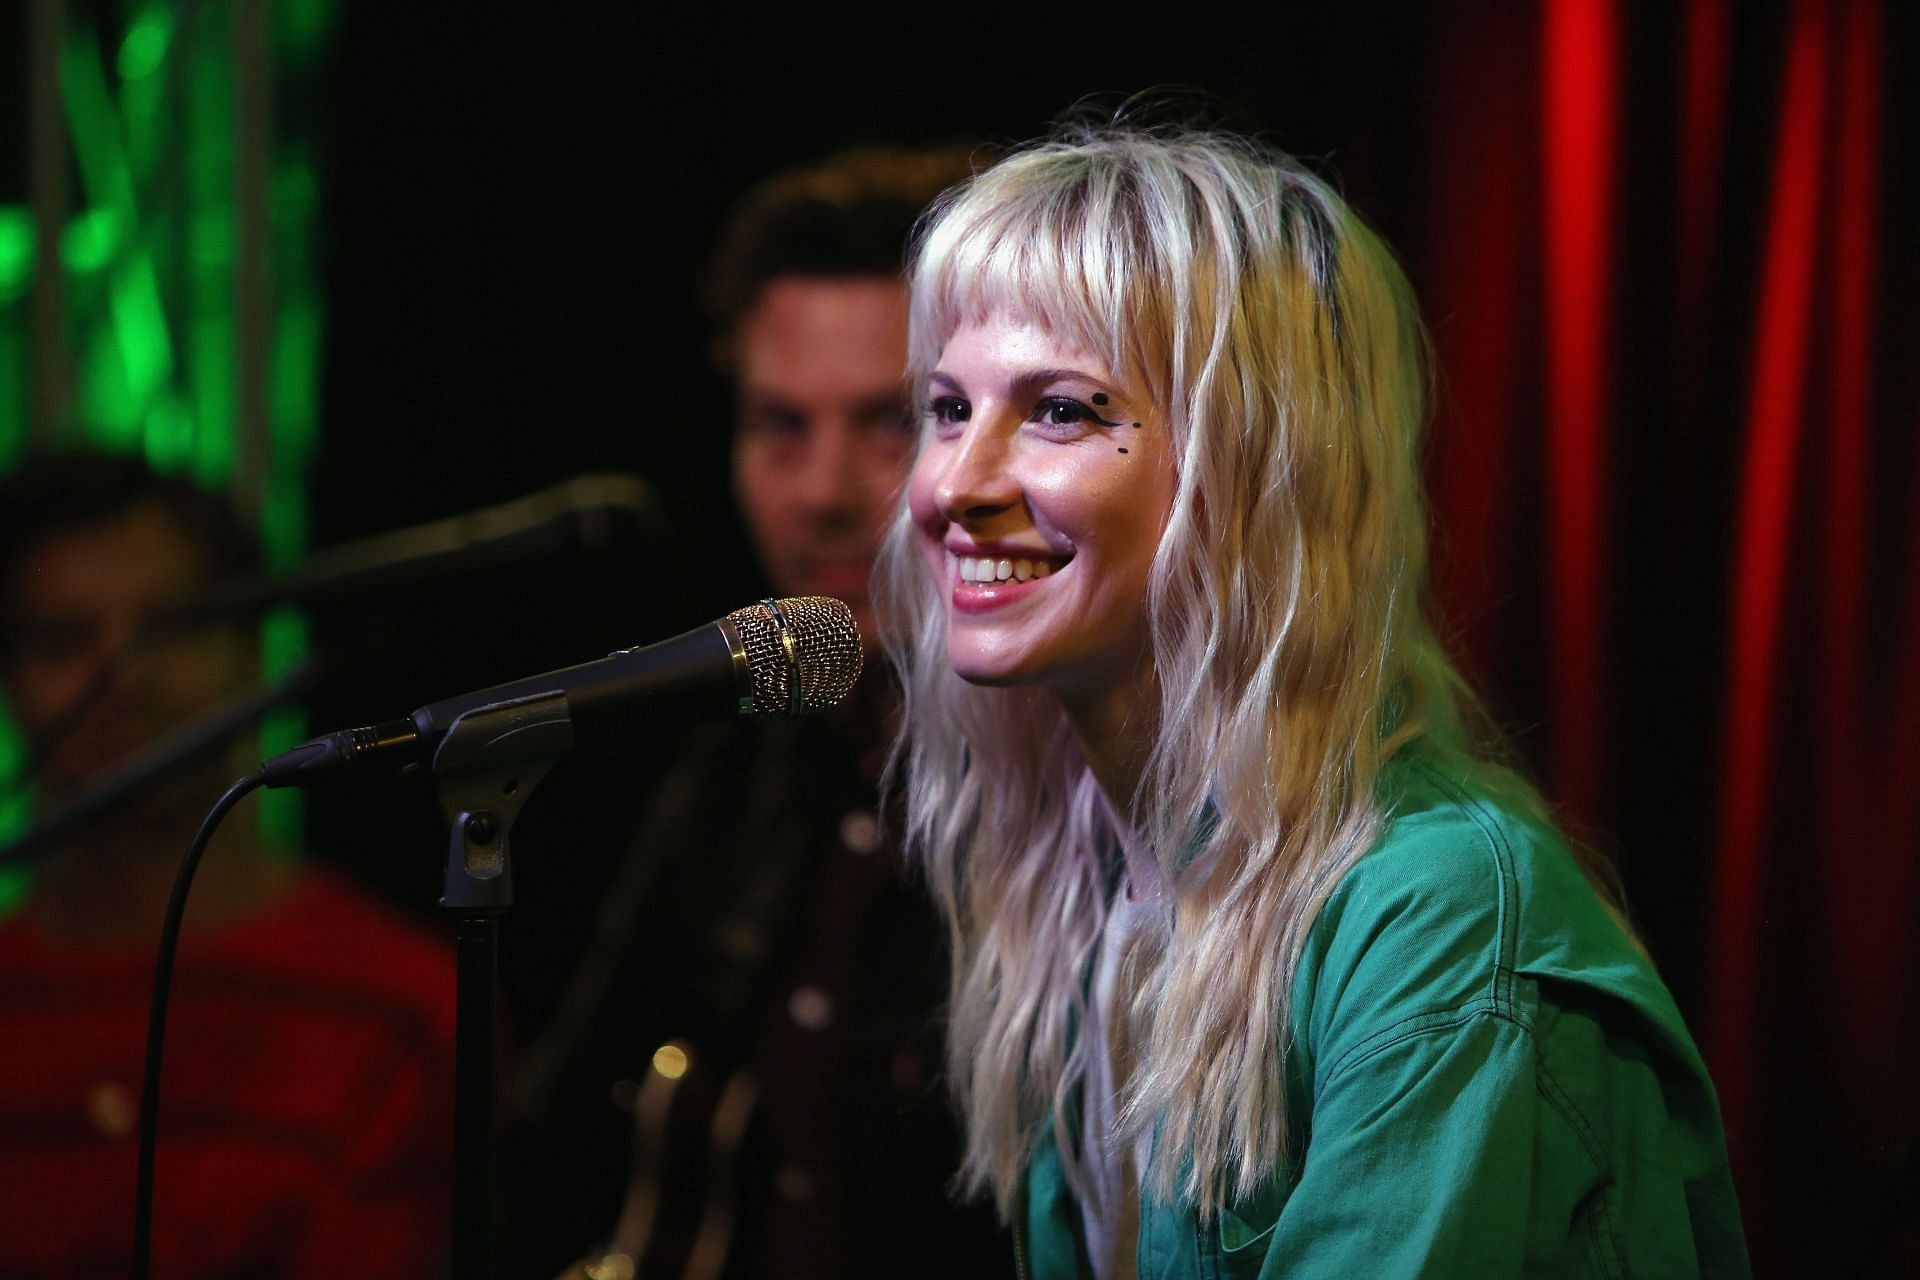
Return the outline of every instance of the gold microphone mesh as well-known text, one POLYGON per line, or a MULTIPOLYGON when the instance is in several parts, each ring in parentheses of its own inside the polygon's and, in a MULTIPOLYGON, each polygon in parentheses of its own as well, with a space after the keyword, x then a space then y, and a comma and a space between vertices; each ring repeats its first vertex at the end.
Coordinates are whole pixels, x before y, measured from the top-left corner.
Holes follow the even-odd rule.
POLYGON ((860 631, 847 604, 829 597, 812 596, 763 601, 734 611, 725 620, 734 627, 745 649, 752 675, 754 715, 796 716, 833 707, 846 696, 862 671, 863 659, 860 631))

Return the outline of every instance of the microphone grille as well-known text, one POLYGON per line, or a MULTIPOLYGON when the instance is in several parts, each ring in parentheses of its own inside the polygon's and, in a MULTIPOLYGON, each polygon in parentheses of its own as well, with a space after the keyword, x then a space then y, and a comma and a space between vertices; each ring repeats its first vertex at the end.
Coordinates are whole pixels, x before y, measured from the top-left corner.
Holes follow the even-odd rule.
POLYGON ((796 716, 831 708, 846 696, 862 671, 863 653, 859 628, 847 604, 832 597, 813 596, 765 600, 734 611, 725 618, 740 638, 751 671, 753 714, 796 716))

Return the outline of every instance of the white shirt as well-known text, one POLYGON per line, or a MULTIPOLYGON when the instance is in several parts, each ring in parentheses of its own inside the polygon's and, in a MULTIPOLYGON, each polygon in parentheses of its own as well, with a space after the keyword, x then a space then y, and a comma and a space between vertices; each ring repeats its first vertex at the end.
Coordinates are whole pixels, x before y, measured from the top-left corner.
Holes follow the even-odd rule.
POLYGON ((1133 1053, 1125 1017, 1126 993, 1118 990, 1120 969, 1130 945, 1159 905, 1152 899, 1133 900, 1123 886, 1111 908, 1095 959, 1090 1032, 1092 1051, 1083 1088, 1084 1098, 1082 1156, 1089 1184, 1080 1204, 1085 1242, 1096 1280, 1134 1280, 1139 1225, 1141 1177, 1150 1154, 1150 1134, 1122 1148, 1115 1137, 1120 1091, 1132 1069, 1133 1053))

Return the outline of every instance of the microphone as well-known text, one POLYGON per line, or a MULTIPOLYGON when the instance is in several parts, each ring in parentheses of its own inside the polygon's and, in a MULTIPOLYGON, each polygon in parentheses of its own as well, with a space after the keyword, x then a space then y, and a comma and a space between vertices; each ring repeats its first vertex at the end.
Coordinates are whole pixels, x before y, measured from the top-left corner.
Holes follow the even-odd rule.
POLYGON ((636 476, 617 473, 585 474, 516 500, 318 551, 289 573, 245 577, 216 585, 169 617, 169 623, 184 625, 256 614, 282 604, 322 601, 369 589, 395 586, 452 571, 484 568, 532 560, 572 546, 597 547, 608 541, 613 517, 624 514, 648 529, 658 522, 658 504, 650 488, 636 476))
POLYGON ((373 764, 389 764, 406 771, 429 763, 438 745, 460 718, 472 712, 560 694, 575 733, 585 742, 616 743, 638 715, 690 722, 744 716, 799 716, 833 707, 847 695, 861 672, 863 660, 860 631, 848 606, 836 599, 815 596, 765 600, 736 610, 717 621, 655 645, 618 651, 604 659, 506 683, 425 705, 404 719, 327 734, 304 743, 262 764, 268 788, 301 785, 316 777, 373 764))

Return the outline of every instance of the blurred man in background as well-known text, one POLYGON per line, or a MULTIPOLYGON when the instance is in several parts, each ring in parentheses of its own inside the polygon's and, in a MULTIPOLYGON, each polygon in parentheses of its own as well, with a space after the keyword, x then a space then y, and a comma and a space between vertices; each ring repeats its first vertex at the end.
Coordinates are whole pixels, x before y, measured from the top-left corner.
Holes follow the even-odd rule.
MULTIPOLYGON (((958 1164, 958 1136, 941 1089, 937 1010, 946 993, 941 931, 888 842, 877 791, 895 707, 887 674, 873 662, 849 703, 815 720, 722 727, 696 736, 662 778, 559 1012, 524 1057, 519 1092, 541 1151, 521 1155, 529 1182, 513 1210, 528 1236, 577 1253, 596 1234, 607 1243, 595 1274, 770 1276, 973 1276, 1006 1271, 1012 1252, 985 1211, 957 1207, 945 1190, 958 1164)), ((724 231, 709 283, 719 364, 735 378, 734 489, 769 584, 778 595, 834 595, 851 606, 875 656, 867 578, 910 460, 916 423, 904 384, 908 296, 901 272, 912 226, 928 202, 970 172, 970 152, 860 151, 773 178, 744 197, 724 231)), ((530 1266, 564 1261, 534 1243, 530 1266)))
MULTIPOLYGON (((451 1167, 452 961, 436 941, 378 908, 344 882, 262 845, 250 808, 224 823, 197 873, 175 972, 156 1176, 154 1271, 162 1276, 415 1277, 444 1266, 451 1167)), ((153 961, 170 884, 201 819, 227 784, 258 765, 252 737, 242 734, 72 833, 39 867, 26 897, 0 931, 0 1277, 124 1277, 130 1266, 139 1096, 153 961)), ((163 620, 214 582, 252 568, 251 545, 222 501, 128 459, 76 454, 33 460, 0 483, 0 690, 28 742, 47 744, 34 781, 43 810, 99 782, 166 734, 254 684, 259 672, 252 629, 233 622, 166 630, 163 620)))
POLYGON ((912 454, 916 421, 904 384, 909 300, 902 273, 907 234, 921 207, 964 173, 957 153, 867 153, 775 178, 747 196, 727 229, 709 282, 708 299, 718 321, 717 360, 736 379, 737 405, 733 451, 734 489, 768 580, 782 595, 830 595, 849 603, 872 652, 875 632, 868 594, 873 563, 912 454))

